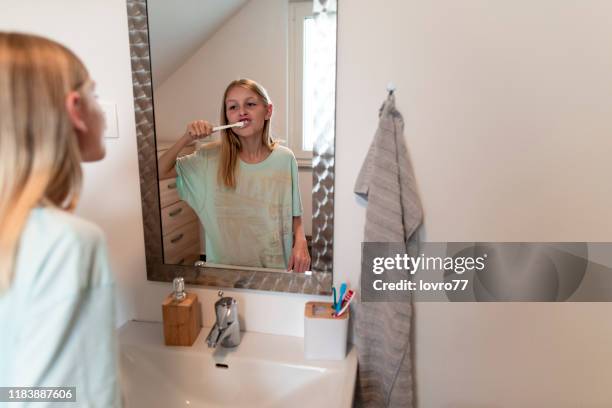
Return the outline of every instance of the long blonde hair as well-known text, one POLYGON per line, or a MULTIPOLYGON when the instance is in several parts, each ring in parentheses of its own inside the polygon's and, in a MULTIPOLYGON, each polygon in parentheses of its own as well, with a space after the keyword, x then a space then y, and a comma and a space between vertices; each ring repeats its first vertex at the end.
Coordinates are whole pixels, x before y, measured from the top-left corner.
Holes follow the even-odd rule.
POLYGON ((82 180, 81 159, 77 137, 69 118, 65 104, 69 92, 81 88, 89 78, 87 71, 82 62, 69 50, 56 42, 34 35, 0 32, 0 294, 8 289, 11 284, 19 240, 30 211, 38 205, 47 205, 69 210, 73 209, 77 202, 82 180))
MULTIPOLYGON (((219 184, 223 184, 232 189, 236 187, 236 175, 239 153, 242 147, 239 137, 230 129, 222 130, 218 176, 219 184)), ((243 78, 231 82, 227 87, 224 93, 222 103, 220 115, 220 122, 222 126, 228 124, 225 101, 230 90, 235 86, 239 86, 252 91, 260 97, 265 106, 271 104, 270 98, 266 90, 259 84, 252 80, 243 78)), ((264 124, 261 141, 271 152, 277 144, 270 135, 270 118, 264 124)))

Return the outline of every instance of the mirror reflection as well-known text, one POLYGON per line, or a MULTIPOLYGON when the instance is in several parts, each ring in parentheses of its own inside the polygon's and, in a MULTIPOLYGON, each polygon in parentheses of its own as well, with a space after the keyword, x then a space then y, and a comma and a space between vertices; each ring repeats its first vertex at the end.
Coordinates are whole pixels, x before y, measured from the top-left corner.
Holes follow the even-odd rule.
POLYGON ((335 80, 319 80, 322 72, 335 72, 335 60, 326 62, 325 55, 335 54, 335 16, 325 24, 316 24, 312 1, 264 0, 238 1, 195 1, 178 4, 157 0, 148 0, 149 36, 162 223, 164 263, 190 265, 203 260, 207 266, 235 266, 299 272, 310 270, 312 253, 312 175, 313 146, 322 132, 317 132, 318 117, 334 117, 336 107, 316 95, 334 95, 335 80))

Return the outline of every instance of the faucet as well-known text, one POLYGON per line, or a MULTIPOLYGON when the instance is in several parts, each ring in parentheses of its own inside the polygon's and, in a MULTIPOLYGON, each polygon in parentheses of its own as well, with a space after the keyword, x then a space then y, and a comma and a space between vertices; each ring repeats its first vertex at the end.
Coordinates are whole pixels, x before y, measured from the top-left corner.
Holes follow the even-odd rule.
POLYGON ((216 321, 209 333, 206 340, 209 348, 215 348, 219 342, 224 347, 235 347, 239 345, 241 340, 240 329, 238 317, 237 301, 233 298, 229 297, 223 297, 223 292, 219 290, 218 294, 220 299, 216 301, 215 305, 216 321))

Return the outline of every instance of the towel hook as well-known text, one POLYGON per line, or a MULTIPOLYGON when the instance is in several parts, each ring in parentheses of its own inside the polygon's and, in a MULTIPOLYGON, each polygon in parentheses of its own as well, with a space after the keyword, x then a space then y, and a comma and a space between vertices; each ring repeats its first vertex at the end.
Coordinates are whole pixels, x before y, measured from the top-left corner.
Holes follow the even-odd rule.
POLYGON ((394 83, 393 82, 389 82, 387 85, 387 90, 390 97, 393 94, 396 89, 396 87, 394 83))

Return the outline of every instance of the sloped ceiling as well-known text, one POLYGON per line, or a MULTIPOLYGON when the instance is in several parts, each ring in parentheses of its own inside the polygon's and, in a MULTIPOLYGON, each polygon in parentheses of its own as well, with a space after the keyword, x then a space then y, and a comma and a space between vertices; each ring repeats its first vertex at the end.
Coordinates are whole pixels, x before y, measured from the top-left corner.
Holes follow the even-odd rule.
POLYGON ((147 4, 152 67, 153 87, 156 88, 160 85, 198 49, 230 18, 250 0, 180 0, 176 1, 162 0, 148 0, 147 4))

